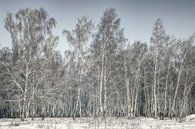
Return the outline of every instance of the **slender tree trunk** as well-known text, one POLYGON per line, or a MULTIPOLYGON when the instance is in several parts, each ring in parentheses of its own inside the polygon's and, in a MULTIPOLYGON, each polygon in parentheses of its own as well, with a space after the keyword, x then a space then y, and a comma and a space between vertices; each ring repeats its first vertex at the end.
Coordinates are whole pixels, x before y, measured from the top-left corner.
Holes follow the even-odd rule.
POLYGON ((104 67, 104 73, 105 71, 104 76, 104 80, 103 78, 104 82, 104 100, 103 104, 104 102, 103 107, 103 111, 104 109, 103 114, 104 119, 105 118, 107 114, 107 80, 106 82, 107 78, 107 75, 106 77, 107 72, 107 68, 105 64, 104 67))
POLYGON ((32 120, 34 120, 35 114, 35 107, 34 96, 33 94, 32 107, 32 120))
POLYGON ((140 72, 141 62, 138 63, 138 68, 136 72, 135 83, 135 92, 134 105, 134 116, 135 116, 138 110, 137 108, 139 107, 137 106, 138 104, 138 99, 139 91, 140 83, 139 85, 140 80, 139 82, 140 78, 140 72))
POLYGON ((127 99, 127 115, 129 119, 131 116, 131 109, 130 105, 131 105, 130 99, 130 95, 129 82, 130 80, 128 76, 127 62, 125 57, 124 61, 125 75, 125 83, 126 89, 127 93, 126 91, 127 99))
POLYGON ((165 88, 165 92, 164 90, 165 94, 164 99, 164 105, 165 103, 164 108, 164 115, 168 114, 167 113, 167 93, 168 87, 169 73, 171 64, 169 59, 169 61, 168 68, 166 77, 165 88))
POLYGON ((27 91, 25 87, 23 96, 22 109, 21 115, 21 119, 23 122, 26 117, 27 107, 27 95, 26 97, 27 91))
POLYGON ((174 95, 173 100, 172 107, 171 112, 172 110, 172 115, 175 114, 175 110, 176 98, 178 93, 179 85, 180 87, 180 82, 182 71, 182 65, 179 71, 178 80, 177 78, 177 83, 174 95))
POLYGON ((103 92, 105 86, 104 85, 104 80, 105 82, 104 77, 105 71, 104 67, 105 63, 105 43, 103 43, 103 46, 101 45, 102 48, 101 49, 102 56, 101 59, 101 63, 100 78, 100 87, 99 85, 100 89, 100 94, 99 95, 100 99, 99 97, 100 101, 100 110, 101 116, 103 119, 104 107, 104 102, 103 104, 105 97, 104 99, 103 92))
POLYGON ((23 100, 22 107, 21 120, 24 121, 24 120, 27 116, 26 117, 27 113, 27 95, 28 81, 28 69, 29 71, 28 67, 28 63, 25 70, 25 83, 24 87, 23 100))
POLYGON ((126 82, 127 98, 127 115, 129 119, 131 116, 131 106, 130 108, 131 103, 130 100, 131 102, 130 97, 130 95, 129 82, 130 81, 129 78, 126 78, 125 82, 126 82))
MULTIPOLYGON (((103 101, 102 103, 103 97, 102 99, 103 95, 103 80, 104 70, 103 66, 104 62, 104 59, 102 59, 101 69, 100 74, 100 86, 98 87, 100 87, 99 91, 100 89, 99 93, 100 91, 99 95, 100 107, 100 111, 102 118, 103 116, 103 101)), ((102 58, 103 58, 103 57, 102 56, 102 58)))
POLYGON ((183 99, 181 111, 179 115, 180 115, 180 119, 182 117, 186 110, 186 105, 188 96, 187 93, 187 89, 188 85, 187 87, 188 75, 190 74, 187 74, 185 78, 185 82, 183 94, 183 99))
POLYGON ((81 100, 80 95, 81 90, 80 85, 78 88, 77 99, 75 108, 74 113, 74 118, 72 119, 75 119, 77 112, 78 114, 78 110, 79 108, 79 113, 81 116, 81 110, 80 106, 81 108, 80 98, 81 100))
POLYGON ((156 92, 157 88, 157 65, 158 61, 158 57, 156 54, 155 61, 155 65, 154 74, 154 78, 153 91, 153 96, 154 97, 153 100, 154 98, 153 102, 154 100, 153 105, 154 117, 157 118, 157 96, 156 92))
MULTIPOLYGON (((34 120, 35 112, 35 86, 33 86, 33 90, 32 99, 32 120, 34 120)), ((33 74, 33 83, 35 80, 34 71, 33 74)))

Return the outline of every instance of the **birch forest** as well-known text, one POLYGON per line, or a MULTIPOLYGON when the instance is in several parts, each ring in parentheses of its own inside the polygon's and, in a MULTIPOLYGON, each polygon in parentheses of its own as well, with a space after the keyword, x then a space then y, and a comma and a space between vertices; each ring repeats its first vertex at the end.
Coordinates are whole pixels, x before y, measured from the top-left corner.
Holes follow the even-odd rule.
POLYGON ((155 19, 151 35, 149 42, 135 41, 130 41, 124 34, 125 30, 121 26, 121 20, 115 9, 111 8, 106 9, 97 23, 93 22, 89 17, 85 16, 74 19, 76 23, 72 31, 65 28, 61 28, 63 37, 67 41, 69 48, 62 53, 56 50, 59 40, 59 36, 54 34, 52 30, 56 27, 57 21, 42 8, 37 9, 25 8, 11 13, 7 13, 4 18, 4 27, 10 35, 12 42, 12 47, 0 47, 0 118, 19 118, 23 121, 27 118, 46 117, 69 117, 75 119, 81 117, 100 118, 104 119, 108 117, 124 117, 131 119, 141 116, 158 119, 171 118, 181 118, 191 114, 195 113, 195 33, 184 39, 172 36, 167 32, 162 19, 155 19))

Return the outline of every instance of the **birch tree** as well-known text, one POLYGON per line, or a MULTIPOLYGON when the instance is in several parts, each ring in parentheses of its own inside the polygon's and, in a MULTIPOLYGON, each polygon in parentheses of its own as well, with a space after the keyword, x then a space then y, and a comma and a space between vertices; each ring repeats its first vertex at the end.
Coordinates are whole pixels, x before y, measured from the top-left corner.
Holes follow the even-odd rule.
POLYGON ((160 97, 159 90, 161 89, 159 89, 161 85, 160 86, 161 81, 160 83, 161 72, 163 68, 162 63, 162 58, 164 55, 165 46, 169 39, 169 37, 165 32, 165 30, 160 19, 156 19, 158 20, 155 23, 155 25, 153 31, 153 35, 151 39, 151 52, 153 60, 153 79, 152 94, 153 104, 152 110, 154 113, 154 117, 157 118, 158 114, 158 110, 160 110, 159 100, 161 96, 160 97))
POLYGON ((138 113, 139 107, 138 108, 139 104, 138 99, 141 94, 140 95, 141 87, 141 82, 142 74, 141 76, 143 64, 144 66, 145 55, 147 51, 147 45, 138 41, 136 41, 131 45, 129 44, 125 51, 124 56, 124 66, 125 82, 127 94, 127 114, 128 118, 133 117, 138 113))
POLYGON ((65 30, 63 32, 66 36, 67 37, 67 41, 69 42, 73 49, 74 56, 76 65, 76 71, 75 75, 77 88, 77 98, 76 105, 74 111, 73 118, 75 118, 77 112, 79 112, 79 116, 82 117, 82 105, 81 94, 83 86, 84 67, 84 66, 86 51, 87 41, 89 40, 90 36, 93 26, 93 24, 91 20, 90 20, 86 17, 82 17, 78 19, 78 23, 76 25, 75 30, 72 30, 72 32, 65 30))
POLYGON ((192 36, 187 40, 179 40, 177 43, 177 56, 175 59, 175 67, 177 74, 177 80, 173 96, 172 106, 171 111, 172 111, 172 115, 176 115, 177 116, 179 115, 176 111, 180 112, 180 116, 182 116, 184 111, 187 110, 185 106, 186 106, 188 96, 194 83, 193 78, 194 80, 193 71, 194 67, 192 61, 193 61, 192 50, 192 46, 191 46, 194 41, 194 36, 192 36), (183 110, 181 111, 176 110, 176 101, 178 102, 177 98, 179 98, 178 94, 179 94, 180 91, 184 91, 182 99, 184 99, 182 103, 183 107, 179 107, 183 110), (183 87, 183 88, 181 87, 182 85, 183 87))
POLYGON ((117 50, 117 48, 121 45, 119 44, 123 44, 125 40, 123 35, 123 31, 120 27, 120 20, 117 16, 116 11, 113 9, 107 9, 104 13, 102 18, 100 24, 98 24, 98 30, 95 36, 95 37, 92 48, 93 50, 93 57, 95 61, 96 68, 98 72, 98 76, 97 81, 98 79, 99 93, 99 109, 101 117, 105 117, 106 113, 108 109, 108 88, 114 88, 109 86, 114 83, 109 82, 114 78, 113 73, 114 75, 114 71, 112 68, 112 63, 113 65, 115 61, 115 57, 117 50))
POLYGON ((40 10, 34 9, 34 10, 27 8, 28 9, 23 9, 19 10, 16 14, 8 13, 6 17, 5 18, 5 26, 6 30, 10 33, 12 40, 13 60, 14 66, 13 64, 13 69, 7 69, 7 71, 15 85, 20 91, 21 95, 20 100, 21 98, 21 118, 23 121, 25 117, 28 117, 28 103, 30 100, 31 91, 30 88, 35 83, 30 83, 32 78, 33 73, 36 72, 37 66, 37 59, 41 58, 42 52, 43 51, 42 46, 47 43, 45 41, 48 37, 52 36, 52 28, 54 28, 56 23, 54 19, 49 17, 44 9, 38 9, 40 10))

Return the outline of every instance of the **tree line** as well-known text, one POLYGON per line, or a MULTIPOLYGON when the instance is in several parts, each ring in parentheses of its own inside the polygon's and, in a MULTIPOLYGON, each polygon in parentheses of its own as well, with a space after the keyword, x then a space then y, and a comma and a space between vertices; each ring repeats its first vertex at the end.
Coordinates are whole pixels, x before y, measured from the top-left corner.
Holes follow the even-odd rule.
POLYGON ((56 25, 56 20, 47 13, 43 8, 37 9, 21 9, 15 13, 7 13, 4 19, 5 28, 10 34, 12 41, 12 48, 4 47, 0 49, 0 118, 20 118, 24 120, 29 117, 38 117, 42 116, 51 117, 99 117, 103 118, 108 117, 123 117, 133 118, 139 116, 144 116, 156 118, 169 117, 183 117, 194 112, 195 87, 195 47, 193 46, 195 35, 190 36, 186 39, 179 39, 166 33, 165 28, 161 20, 157 19, 155 22, 150 42, 143 42, 139 41, 129 42, 124 35, 124 29, 120 27, 120 19, 117 14, 115 9, 106 9, 98 25, 94 24, 92 20, 85 16, 78 18, 74 30, 67 30, 62 28, 64 36, 70 46, 69 50, 65 50, 63 54, 55 50, 59 40, 58 36, 52 33, 56 25))

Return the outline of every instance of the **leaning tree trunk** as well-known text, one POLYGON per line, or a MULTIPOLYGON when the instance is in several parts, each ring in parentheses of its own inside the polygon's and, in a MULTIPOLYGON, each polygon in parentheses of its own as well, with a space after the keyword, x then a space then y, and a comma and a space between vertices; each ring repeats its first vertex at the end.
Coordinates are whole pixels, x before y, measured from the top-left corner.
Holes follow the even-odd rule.
POLYGON ((175 109, 176 99, 178 92, 179 89, 181 76, 182 72, 182 68, 180 68, 178 78, 176 87, 173 99, 172 108, 171 107, 172 115, 171 113, 172 117, 175 113, 175 109))

